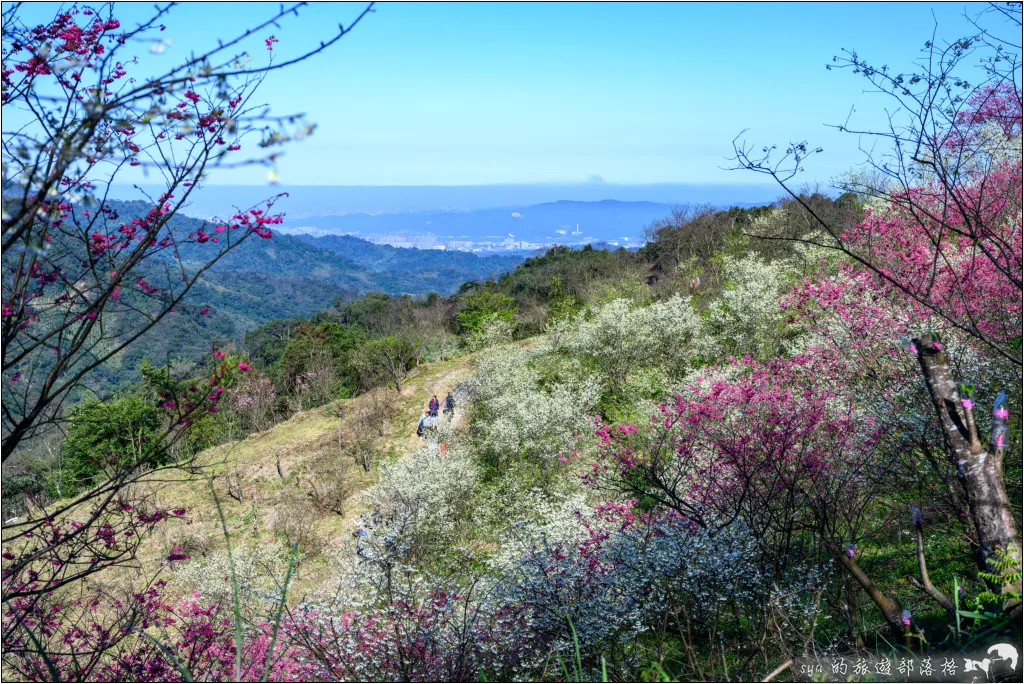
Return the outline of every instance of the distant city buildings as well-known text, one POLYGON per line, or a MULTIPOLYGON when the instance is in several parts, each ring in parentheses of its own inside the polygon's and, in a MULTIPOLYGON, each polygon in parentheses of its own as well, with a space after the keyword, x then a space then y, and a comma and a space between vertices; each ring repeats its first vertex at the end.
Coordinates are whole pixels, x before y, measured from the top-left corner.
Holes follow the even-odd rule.
MULTIPOLYGON (((622 241, 602 241, 590 236, 585 236, 578 226, 569 236, 566 230, 553 231, 558 237, 532 241, 524 240, 510 234, 503 238, 496 236, 480 240, 469 239, 464 236, 456 238, 441 236, 428 232, 418 233, 397 232, 368 234, 344 233, 367 241, 374 244, 405 248, 458 251, 479 253, 542 250, 556 245, 579 246, 590 244, 600 248, 614 248, 622 244, 632 247, 638 247, 640 243, 634 241, 631 246, 628 238, 621 238, 622 241)), ((332 230, 309 226, 291 226, 277 229, 282 233, 296 235, 306 234, 316 237, 340 234, 332 230)))
POLYGON ((436 235, 429 233, 382 233, 360 236, 368 241, 375 244, 385 244, 397 247, 427 249, 437 249, 442 250, 446 249, 446 244, 438 240, 436 235))
POLYGON ((541 241, 530 241, 519 239, 511 234, 502 239, 497 238, 488 240, 449 239, 430 233, 380 233, 361 236, 356 236, 375 244, 386 244, 394 247, 479 252, 521 251, 542 249, 557 244, 584 244, 593 241, 591 237, 570 241, 563 240, 541 241))

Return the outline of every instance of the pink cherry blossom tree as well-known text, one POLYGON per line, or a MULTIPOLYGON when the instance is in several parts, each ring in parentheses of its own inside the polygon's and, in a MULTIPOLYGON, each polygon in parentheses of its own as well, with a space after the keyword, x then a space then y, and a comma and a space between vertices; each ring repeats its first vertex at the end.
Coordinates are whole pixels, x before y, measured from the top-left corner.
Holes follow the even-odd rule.
POLYGON ((172 311, 185 308, 188 291, 217 260, 252 236, 267 239, 282 218, 271 211, 276 198, 206 225, 178 225, 173 218, 213 169, 253 163, 272 163, 277 153, 264 151, 312 131, 299 116, 271 117, 253 97, 268 72, 297 64, 341 39, 370 10, 369 6, 349 26, 339 25, 332 38, 290 59, 275 61, 274 40, 267 39, 267 57, 257 66, 246 66, 245 43, 269 32, 272 25, 297 13, 302 3, 271 11, 266 19, 160 73, 141 74, 133 51, 138 44, 159 40, 170 5, 156 8, 151 18, 132 28, 120 24, 111 6, 63 5, 50 23, 30 27, 21 19, 21 4, 4 9, 2 55, 3 160, 2 313, 3 434, 2 457, 5 462, 18 445, 60 419, 62 403, 87 375, 143 336, 172 311), (160 193, 125 215, 109 199, 110 185, 138 165, 164 185, 160 193), (209 248, 203 264, 189 267, 177 256, 181 246, 195 244, 209 248), (245 158, 243 147, 251 142, 259 154, 245 158))
MULTIPOLYGON (((115 5, 62 4, 51 21, 34 26, 24 23, 25 6, 16 2, 3 9, 2 54, 3 170, 2 271, 2 461, 7 461, 23 443, 47 432, 62 420, 64 403, 94 371, 140 340, 173 310, 192 311, 186 297, 199 278, 223 256, 250 238, 269 239, 282 218, 272 210, 277 197, 207 224, 178 220, 175 216, 214 169, 243 164, 273 164, 273 147, 313 131, 299 115, 273 117, 253 97, 268 72, 298 64, 338 42, 373 8, 368 6, 349 23, 336 25, 318 45, 297 47, 293 57, 277 60, 272 26, 296 16, 305 3, 277 6, 250 26, 228 27, 232 35, 155 73, 144 73, 133 52, 139 44, 162 45, 163 21, 174 5, 157 6, 147 20, 128 28, 114 15, 115 5), (138 166, 161 184, 160 192, 128 206, 109 200, 110 186, 138 166), (200 263, 186 263, 178 251, 186 245, 209 250, 200 263), (264 58, 250 62, 245 46, 254 40, 264 58)), ((30 505, 27 515, 3 522, 2 591, 6 609, 2 644, 34 648, 42 662, 48 658, 38 642, 39 610, 59 606, 89 578, 107 568, 132 564, 142 539, 156 523, 178 512, 153 509, 130 485, 162 466, 151 453, 140 453, 116 462, 108 478, 73 498, 48 507, 30 505)), ((216 349, 206 367, 185 377, 154 376, 167 420, 162 443, 173 442, 206 416, 216 412, 232 375, 249 371, 247 363, 216 349)), ((118 612, 89 614, 85 603, 77 616, 102 623, 95 629, 117 630, 118 612)), ((74 661, 82 627, 69 628, 64 655, 74 661)), ((101 659, 110 642, 101 640, 83 659, 101 659)))
POLYGON ((740 521, 758 543, 760 557, 779 576, 808 548, 820 548, 832 562, 846 569, 881 610, 894 635, 904 637, 903 606, 877 587, 846 549, 876 531, 871 523, 871 514, 896 466, 879 445, 882 437, 875 420, 860 408, 853 392, 830 380, 837 376, 827 356, 807 355, 760 364, 747 359, 709 370, 683 391, 659 406, 649 425, 597 426, 598 445, 590 465, 584 466, 583 479, 596 487, 635 500, 641 507, 672 510, 695 528, 714 533, 740 521))
MULTIPOLYGON (((886 151, 866 158, 873 173, 838 181, 836 186, 859 197, 865 205, 864 219, 851 227, 831 224, 805 205, 818 229, 797 239, 842 253, 841 277, 813 279, 808 286, 820 310, 838 303, 843 322, 869 333, 865 339, 876 342, 887 326, 890 339, 903 338, 919 363, 949 464, 958 481, 959 496, 972 522, 981 570, 994 574, 994 555, 1006 553, 1011 563, 1010 581, 1002 590, 1021 595, 1021 542, 1003 475, 1008 405, 997 398, 989 421, 974 404, 969 387, 950 371, 949 341, 963 338, 973 354, 1010 366, 1014 379, 1006 389, 1015 393, 1021 382, 1022 279, 1022 222, 1020 5, 992 6, 974 21, 979 33, 944 45, 929 40, 918 70, 906 74, 875 66, 851 50, 832 65, 859 74, 899 106, 885 131, 858 131, 845 124, 838 129, 877 139, 886 151), (982 79, 964 73, 973 58, 980 58, 982 79), (848 299, 851 289, 861 289, 861 298, 848 299), (986 421, 991 437, 981 436, 986 421), (867 313, 872 309, 883 313, 876 318, 867 313), (932 332, 944 327, 946 338, 932 332)), ((788 185, 809 155, 821 152, 804 142, 789 145, 780 159, 771 145, 756 155, 746 143, 734 144, 739 167, 769 175, 800 202, 788 185)), ((870 344, 853 336, 833 350, 839 354, 866 350, 870 344)), ((1019 616, 1020 602, 1011 599, 1005 608, 1019 616)), ((795 239, 790 236, 762 235, 770 239, 795 239)))
MULTIPOLYGON (((906 74, 874 66, 852 50, 834 59, 829 68, 848 69, 868 80, 875 92, 888 96, 895 107, 886 130, 856 130, 847 123, 836 128, 878 141, 865 161, 872 173, 856 175, 834 181, 837 188, 860 197, 870 208, 863 220, 852 228, 829 222, 792 191, 790 185, 808 156, 823 151, 804 142, 790 144, 780 158, 773 145, 758 153, 738 139, 734 146, 738 167, 771 176, 802 205, 818 229, 798 239, 838 251, 875 275, 882 291, 896 291, 918 315, 932 315, 984 345, 987 349, 1020 367, 1022 239, 1021 220, 1021 108, 1020 5, 1010 5, 1003 11, 986 10, 978 19, 979 33, 944 45, 929 40, 917 69, 906 74), (980 59, 982 78, 967 72, 974 58, 980 59)), ((795 239, 790 236, 764 235, 772 239, 795 239)))

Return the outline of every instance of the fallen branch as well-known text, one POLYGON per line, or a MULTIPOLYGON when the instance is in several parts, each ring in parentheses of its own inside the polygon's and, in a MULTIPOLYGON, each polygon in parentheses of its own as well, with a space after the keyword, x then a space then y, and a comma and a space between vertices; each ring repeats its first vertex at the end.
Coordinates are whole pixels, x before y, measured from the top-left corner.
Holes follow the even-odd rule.
POLYGON ((787 669, 792 666, 793 660, 791 659, 786 661, 782 664, 776 668, 763 679, 762 682, 770 682, 777 676, 783 672, 787 669))

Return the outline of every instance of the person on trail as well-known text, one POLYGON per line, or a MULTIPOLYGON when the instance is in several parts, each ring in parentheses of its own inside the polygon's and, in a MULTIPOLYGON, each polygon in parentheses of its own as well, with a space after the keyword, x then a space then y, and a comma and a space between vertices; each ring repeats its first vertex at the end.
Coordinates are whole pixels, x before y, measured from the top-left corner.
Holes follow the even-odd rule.
POLYGON ((365 558, 368 557, 368 549, 363 541, 369 536, 369 533, 365 526, 364 522, 361 520, 353 535, 356 539, 356 551, 357 555, 365 558))
POLYGON ((431 416, 436 417, 440 408, 440 404, 436 395, 434 395, 429 403, 429 410, 431 416))
POLYGON ((417 437, 421 437, 421 438, 425 436, 425 431, 428 427, 429 415, 428 411, 424 411, 421 415, 418 424, 416 432, 417 437))
POLYGON ((455 402, 454 398, 450 390, 449 391, 444 402, 444 413, 447 415, 452 416, 454 412, 455 402))

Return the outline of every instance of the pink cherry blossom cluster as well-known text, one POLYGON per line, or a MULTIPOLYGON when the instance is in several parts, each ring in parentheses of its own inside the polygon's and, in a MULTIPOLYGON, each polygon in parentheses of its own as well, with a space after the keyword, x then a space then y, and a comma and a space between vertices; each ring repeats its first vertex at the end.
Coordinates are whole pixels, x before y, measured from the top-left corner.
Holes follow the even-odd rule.
POLYGON ((621 492, 640 499, 651 497, 701 527, 713 527, 736 516, 751 503, 800 492, 824 497, 851 473, 878 466, 872 462, 876 431, 873 419, 859 410, 851 393, 829 383, 823 372, 828 359, 808 355, 760 363, 750 359, 736 360, 719 369, 710 368, 682 393, 661 404, 646 428, 629 423, 612 427, 598 421, 596 433, 598 444, 591 461, 582 472, 583 480, 601 489, 621 492))

